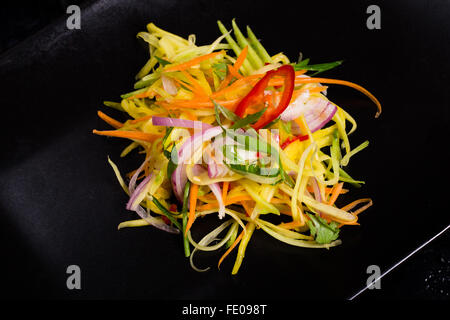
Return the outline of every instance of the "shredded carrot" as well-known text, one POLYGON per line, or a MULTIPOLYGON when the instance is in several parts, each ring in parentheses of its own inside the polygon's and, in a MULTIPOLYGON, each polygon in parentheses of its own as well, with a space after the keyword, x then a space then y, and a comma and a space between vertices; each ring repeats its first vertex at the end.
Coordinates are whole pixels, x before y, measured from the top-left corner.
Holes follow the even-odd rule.
POLYGON ((244 200, 240 202, 242 205, 245 211, 247 216, 250 217, 254 207, 254 204, 253 206, 249 204, 250 200, 244 200))
MULTIPOLYGON (((168 109, 191 108, 199 109, 202 108, 213 108, 214 104, 211 100, 199 99, 187 100, 175 99, 170 102, 158 102, 158 104, 168 109)), ((237 105, 241 99, 233 99, 231 100, 216 100, 215 102, 231 110, 233 106, 237 105)))
POLYGON ((238 79, 242 78, 243 76, 240 74, 239 73, 233 66, 229 65, 227 66, 229 73, 230 74, 234 77, 238 79))
POLYGON ((293 222, 283 223, 282 223, 277 226, 288 229, 292 229, 298 227, 300 227, 304 225, 304 222, 298 221, 291 221, 293 222))
POLYGON ((181 70, 182 74, 189 80, 192 86, 191 88, 194 90, 193 93, 198 96, 207 96, 206 92, 204 90, 196 79, 191 75, 187 72, 183 70, 181 70))
POLYGON ((117 129, 122 127, 123 125, 124 124, 112 118, 100 111, 97 112, 97 113, 99 117, 107 123, 109 124, 113 127, 117 129))
POLYGON ((198 120, 197 116, 191 112, 189 111, 185 111, 186 115, 188 116, 189 120, 195 121, 198 120))
POLYGON ((147 115, 149 116, 145 116, 137 119, 131 120, 128 122, 131 124, 135 124, 140 122, 145 121, 153 117, 151 116, 153 115, 147 115))
POLYGON ((103 131, 93 130, 93 133, 99 135, 115 137, 126 138, 136 140, 140 140, 148 142, 152 142, 157 139, 163 137, 163 135, 161 134, 146 133, 138 131, 121 131, 111 130, 103 131))
MULTIPOLYGON (((333 191, 333 188, 326 187, 325 190, 326 194, 325 192, 325 199, 328 199, 329 194, 333 191)), ((344 194, 348 192, 350 190, 342 188, 340 192, 340 194, 344 194)), ((314 191, 312 186, 307 186, 307 190, 312 193, 314 191)))
POLYGON ((195 184, 192 184, 190 189, 189 202, 190 207, 189 208, 189 215, 188 220, 186 225, 186 229, 184 233, 186 237, 188 231, 191 227, 195 219, 196 204, 197 202, 198 193, 199 185, 195 184))
POLYGON ((221 83, 217 91, 215 92, 220 92, 222 90, 230 83, 233 78, 233 76, 231 72, 228 72, 227 76, 225 78, 221 83))
POLYGON ((244 86, 248 86, 250 87, 261 78, 265 75, 262 74, 255 74, 257 75, 252 75, 239 79, 234 82, 229 86, 221 90, 215 92, 210 96, 213 98, 219 97, 227 93, 232 92, 244 86))
POLYGON ((289 203, 290 205, 290 202, 286 202, 289 200, 274 198, 272 198, 270 202, 276 204, 280 204, 289 203))
POLYGON ((239 79, 243 77, 237 72, 242 65, 246 57, 248 51, 248 47, 247 47, 242 50, 235 63, 234 66, 232 66, 228 65, 228 73, 227 75, 220 85, 217 92, 219 92, 223 89, 230 83, 234 76, 235 77, 239 79))
MULTIPOLYGON (((284 83, 284 79, 281 77, 276 77, 278 76, 271 78, 268 85, 271 86, 282 86, 284 83)), ((304 79, 304 77, 299 77, 297 78, 297 76, 300 76, 307 72, 307 70, 301 70, 295 72, 295 76, 296 76, 295 80, 296 82, 298 78, 299 79, 304 79)))
POLYGON ((213 58, 221 54, 225 54, 224 50, 216 52, 215 52, 198 57, 192 59, 186 62, 177 65, 169 66, 164 69, 164 72, 182 71, 191 67, 197 65, 206 60, 212 59, 213 58))
POLYGON ((320 86, 316 87, 303 90, 305 91, 309 91, 309 93, 316 93, 324 91, 329 87, 327 86, 320 86))
POLYGON ((155 96, 156 92, 153 90, 148 90, 142 93, 137 94, 127 98, 127 100, 137 99, 142 98, 153 98, 155 96))
POLYGON ((351 87, 361 92, 371 99, 376 105, 378 109, 378 111, 375 116, 376 118, 381 114, 382 110, 381 105, 377 98, 366 89, 361 86, 354 83, 348 81, 342 80, 323 78, 314 78, 310 77, 312 78, 296 78, 295 80, 295 84, 312 83, 321 83, 338 84, 351 87))
POLYGON ((241 240, 244 234, 244 230, 243 230, 233 243, 223 255, 220 259, 218 263, 218 267, 220 270, 220 266, 223 261, 229 254, 237 245, 241 240))
POLYGON ((174 80, 181 86, 183 86, 192 92, 196 91, 195 90, 192 86, 181 80, 176 78, 173 78, 173 80, 174 80))
POLYGON ((248 45, 244 47, 239 55, 236 60, 233 66, 234 70, 238 71, 243 64, 247 56, 248 50, 248 45))
POLYGON ((352 213, 355 215, 359 214, 360 213, 365 210, 373 204, 372 200, 369 198, 365 198, 363 199, 359 199, 352 202, 341 208, 341 210, 348 211, 352 209, 357 205, 364 202, 368 202, 368 204, 367 205, 360 208, 364 210, 360 211, 359 211, 360 209, 352 213))
POLYGON ((333 205, 337 199, 342 189, 344 183, 343 182, 336 184, 333 188, 333 189, 330 200, 328 201, 328 205, 333 205))
POLYGON ((230 182, 228 181, 224 181, 223 184, 222 190, 222 194, 223 202, 226 203, 226 199, 229 187, 230 182))
MULTIPOLYGON (((250 196, 244 195, 242 196, 237 196, 228 198, 226 202, 223 203, 226 205, 234 204, 241 201, 249 200, 253 200, 250 196)), ((218 208, 218 202, 216 201, 198 207, 198 211, 203 211, 218 208)))

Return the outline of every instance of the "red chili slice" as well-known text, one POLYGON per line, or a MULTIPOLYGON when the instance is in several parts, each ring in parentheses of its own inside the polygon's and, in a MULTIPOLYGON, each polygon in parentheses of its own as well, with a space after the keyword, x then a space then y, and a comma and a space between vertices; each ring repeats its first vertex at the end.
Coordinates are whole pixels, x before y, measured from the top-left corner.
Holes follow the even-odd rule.
POLYGON ((286 109, 290 102, 295 84, 295 73, 294 68, 290 65, 283 65, 277 69, 269 71, 266 74, 239 103, 235 111, 238 116, 243 117, 247 109, 252 106, 263 101, 264 95, 264 91, 268 86, 270 80, 274 77, 279 76, 284 78, 284 90, 279 103, 276 107, 267 109, 260 119, 254 124, 251 126, 256 130, 262 128, 274 120, 286 109))
POLYGON ((285 140, 281 146, 281 149, 285 149, 286 147, 292 143, 297 140, 302 141, 304 141, 308 139, 309 138, 308 135, 304 135, 302 136, 297 136, 291 139, 289 137, 286 141, 285 140))

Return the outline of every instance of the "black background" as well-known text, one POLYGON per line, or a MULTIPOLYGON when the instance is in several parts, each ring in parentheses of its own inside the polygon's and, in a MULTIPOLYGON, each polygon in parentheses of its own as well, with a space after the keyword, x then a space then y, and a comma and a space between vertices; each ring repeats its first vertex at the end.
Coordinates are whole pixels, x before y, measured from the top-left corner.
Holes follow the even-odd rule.
MULTIPOLYGON (((0 177, 1 242, 5 260, 2 264, 3 274, 8 274, 3 285, 11 297, 54 298, 129 298, 190 299, 312 297, 347 298, 365 285, 365 267, 375 263, 385 270, 450 223, 447 212, 442 205, 447 193, 440 181, 446 182, 447 143, 449 119, 448 108, 450 5, 447 1, 359 1, 346 4, 329 2, 292 2, 198 1, 100 1, 93 5, 82 2, 82 30, 65 30, 65 1, 47 1, 28 5, 6 4, 2 11, 0 75, 4 115, 0 177), (241 26, 250 25, 271 54, 282 51, 294 60, 300 50, 315 63, 345 59, 344 65, 325 75, 360 83, 380 99, 384 109, 380 119, 374 119, 375 107, 363 96, 348 88, 331 87, 328 96, 358 119, 359 129, 351 141, 353 146, 369 138, 371 146, 352 161, 348 171, 368 184, 356 194, 373 197, 375 205, 361 217, 361 226, 342 231, 343 246, 324 253, 285 246, 261 234, 255 235, 250 245, 240 275, 231 277, 232 258, 219 271, 215 269, 205 274, 196 274, 182 257, 180 240, 156 230, 114 230, 118 223, 133 216, 124 209, 125 197, 121 192, 105 160, 108 153, 115 161, 126 142, 91 136, 91 128, 107 128, 94 114, 104 100, 116 100, 120 94, 131 90, 134 75, 145 61, 147 52, 134 36, 150 21, 183 37, 195 32, 198 43, 209 43, 219 35, 215 22, 218 18, 229 26, 233 16, 241 26), (65 288, 65 267, 77 263, 82 269, 82 291, 70 291, 65 288), (379 4, 382 15, 382 30, 368 30, 366 9, 369 4, 379 4)), ((366 291, 359 299, 399 298, 448 299, 450 258, 447 233, 381 280, 383 289, 366 291)), ((199 265, 214 265, 218 256, 199 257, 199 265)), ((122 169, 139 163, 138 156, 118 163, 122 169)), ((213 221, 205 221, 203 229, 213 221)))

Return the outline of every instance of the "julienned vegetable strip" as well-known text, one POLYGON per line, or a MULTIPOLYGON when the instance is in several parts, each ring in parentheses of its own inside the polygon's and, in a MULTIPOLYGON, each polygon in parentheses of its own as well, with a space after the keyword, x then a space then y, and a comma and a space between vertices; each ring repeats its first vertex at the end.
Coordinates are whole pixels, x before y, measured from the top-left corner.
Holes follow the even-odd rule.
POLYGON ((188 201, 190 193, 191 185, 192 184, 188 182, 185 187, 183 200, 182 213, 182 219, 183 239, 185 255, 185 256, 189 258, 190 252, 189 242, 187 238, 187 233, 189 229, 187 228, 188 218, 188 201))
POLYGON ((147 142, 152 142, 159 138, 163 137, 163 135, 161 134, 146 133, 137 131, 107 131, 109 130, 103 131, 93 130, 94 134, 107 136, 116 137, 126 138, 134 140, 139 140, 147 142))
POLYGON ((164 69, 164 72, 169 72, 185 70, 193 66, 197 65, 206 60, 215 58, 216 56, 226 53, 223 51, 219 51, 221 52, 215 52, 198 57, 184 63, 179 64, 177 65, 169 66, 164 69))
POLYGON ((195 213, 197 200, 198 190, 199 186, 196 184, 192 184, 190 192, 189 201, 189 218, 186 225, 185 234, 188 232, 192 225, 195 219, 195 213))
POLYGON ((351 82, 347 81, 334 79, 318 78, 303 78, 299 79, 296 79, 295 82, 296 85, 300 84, 315 83, 321 83, 338 84, 351 87, 361 92, 370 98, 376 105, 378 109, 378 110, 375 116, 377 118, 381 114, 382 110, 381 105, 377 98, 366 89, 361 86, 351 82))
POLYGON ((129 197, 126 208, 135 211, 142 219, 123 221, 118 229, 151 226, 176 234, 181 233, 185 257, 189 257, 192 268, 198 272, 206 271, 195 266, 194 257, 196 252, 222 250, 218 265, 238 246, 232 274, 237 274, 243 264, 247 248, 254 232, 265 232, 274 239, 290 245, 305 248, 329 248, 341 244, 339 238, 342 226, 359 225, 359 214, 373 205, 371 198, 352 200, 353 192, 346 184, 360 188, 364 182, 353 178, 347 173, 350 158, 369 146, 368 140, 353 148, 349 137, 357 128, 356 120, 346 111, 329 100, 324 84, 337 84, 351 87, 367 95, 378 107, 377 117, 381 112, 380 102, 367 89, 348 81, 314 77, 318 73, 341 65, 342 61, 309 65, 309 58, 293 64, 282 52, 271 57, 248 25, 244 34, 233 18, 230 31, 218 20, 220 33, 212 44, 197 45, 195 35, 185 39, 149 23, 146 30, 138 34, 149 46, 150 57, 138 73, 133 91, 121 95, 121 102, 104 102, 105 106, 124 112, 129 119, 121 123, 101 111, 97 112, 98 117, 116 130, 93 130, 94 134, 128 139, 132 142, 123 148, 120 158, 132 154, 143 161, 136 170, 126 169, 128 184, 123 179, 118 166, 108 157, 109 162, 121 187, 129 197), (197 233, 197 218, 213 214, 219 224, 196 243, 191 234, 197 233), (340 208, 336 205, 342 201, 350 204, 340 208))
POLYGON ((97 113, 99 117, 107 123, 111 125, 113 127, 117 129, 121 128, 123 125, 124 124, 112 118, 100 111, 97 112, 97 113))

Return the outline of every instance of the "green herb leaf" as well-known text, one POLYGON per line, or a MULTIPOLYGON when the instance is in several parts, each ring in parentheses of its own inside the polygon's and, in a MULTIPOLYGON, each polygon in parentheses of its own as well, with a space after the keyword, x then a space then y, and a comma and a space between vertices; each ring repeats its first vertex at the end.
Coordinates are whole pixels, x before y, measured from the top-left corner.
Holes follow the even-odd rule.
POLYGON ((185 233, 188 220, 188 210, 187 206, 190 192, 190 187, 191 185, 189 180, 188 180, 185 186, 182 209, 182 229, 183 241, 184 247, 185 257, 189 257, 190 255, 190 250, 189 241, 185 233))
POLYGON ((225 118, 234 122, 241 120, 242 119, 230 110, 217 103, 213 100, 212 99, 213 105, 214 103, 216 121, 217 121, 220 126, 222 126, 222 124, 220 118, 220 114, 223 114, 225 118))
POLYGON ((289 187, 293 188, 295 187, 295 183, 291 176, 290 176, 287 174, 282 166, 282 162, 280 160, 280 175, 282 179, 289 187))
POLYGON ((265 108, 256 113, 247 115, 246 117, 235 122, 230 128, 231 129, 236 129, 245 127, 249 125, 250 124, 254 123, 259 120, 259 119, 265 112, 267 108, 265 108))
POLYGON ((180 224, 170 211, 161 204, 156 197, 152 196, 152 201, 162 212, 179 230, 182 230, 182 228, 180 224))
POLYGON ((160 65, 164 67, 165 66, 169 64, 171 64, 171 62, 157 56, 155 56, 156 60, 158 61, 160 65))
POLYGON ((277 118, 271 121, 270 123, 263 127, 263 129, 267 129, 271 126, 277 123, 280 119, 280 117, 277 117, 277 118))
POLYGON ((310 219, 307 223, 310 229, 311 235, 315 237, 315 242, 322 244, 326 244, 330 243, 338 238, 340 229, 338 227, 338 222, 333 221, 328 224, 325 219, 318 216, 312 215, 308 213, 307 214, 310 219))
POLYGON ((219 78, 220 80, 224 80, 225 76, 226 78, 227 70, 227 64, 225 63, 216 63, 212 65, 213 71, 219 78))
POLYGON ((175 144, 172 149, 171 154, 169 158, 169 161, 167 165, 167 176, 169 179, 169 181, 171 181, 171 177, 173 173, 177 167, 178 159, 178 153, 176 149, 176 148, 175 144), (174 163, 172 160, 172 159, 176 161, 174 163))
MULTIPOLYGON (((296 64, 294 64, 294 67, 298 67, 298 68, 302 67, 307 66, 310 60, 308 57, 307 59, 303 60, 296 64)), ((297 69, 296 71, 298 71, 297 69)))
POLYGON ((281 126, 284 131, 289 134, 293 133, 292 132, 291 130, 292 126, 292 123, 290 121, 288 122, 281 121, 281 126))
POLYGON ((311 75, 313 76, 316 75, 320 73, 334 68, 342 64, 343 60, 327 63, 318 64, 312 65, 308 65, 310 59, 306 59, 297 64, 292 65, 294 66, 295 71, 304 70, 313 71, 317 71, 311 75))

